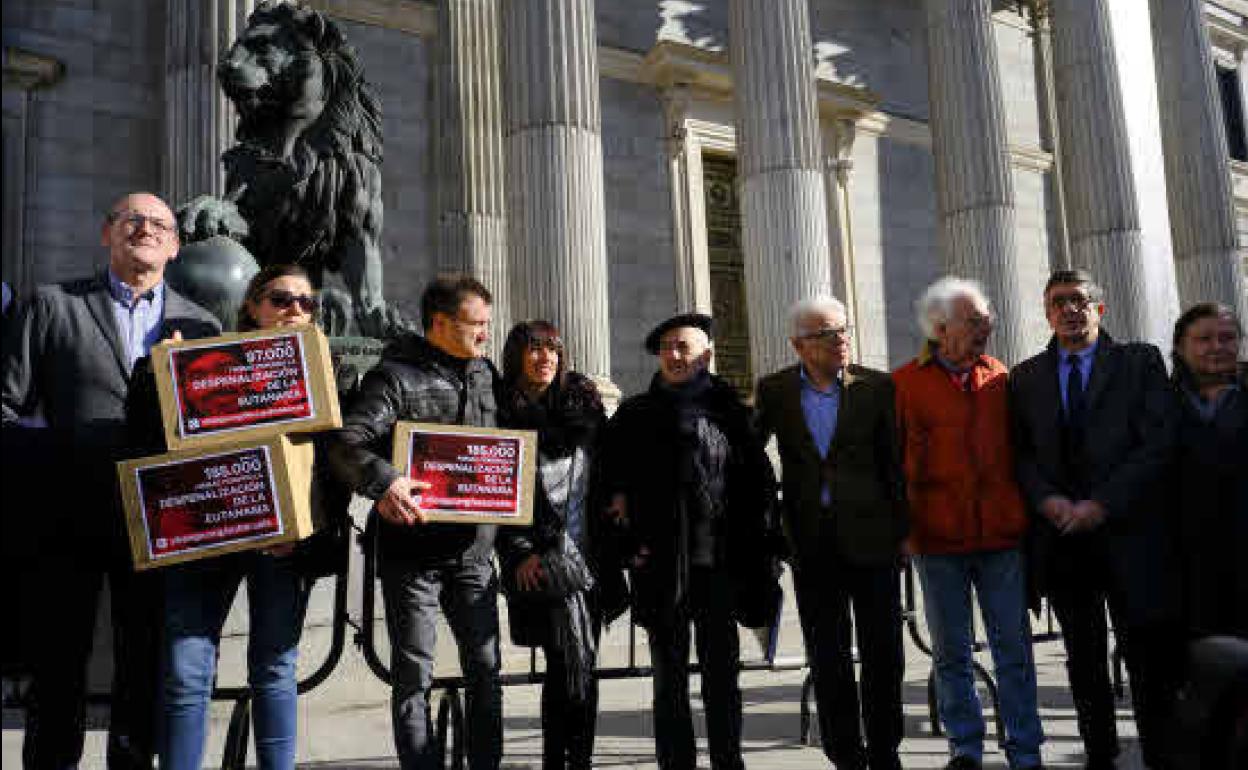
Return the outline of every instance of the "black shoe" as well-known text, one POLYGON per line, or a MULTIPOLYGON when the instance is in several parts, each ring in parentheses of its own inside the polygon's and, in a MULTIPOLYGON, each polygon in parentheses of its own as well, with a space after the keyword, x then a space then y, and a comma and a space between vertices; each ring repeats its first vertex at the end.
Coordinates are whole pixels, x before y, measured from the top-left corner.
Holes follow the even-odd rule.
POLYGON ((968 755, 956 755, 945 765, 945 770, 981 770, 981 763, 968 755))

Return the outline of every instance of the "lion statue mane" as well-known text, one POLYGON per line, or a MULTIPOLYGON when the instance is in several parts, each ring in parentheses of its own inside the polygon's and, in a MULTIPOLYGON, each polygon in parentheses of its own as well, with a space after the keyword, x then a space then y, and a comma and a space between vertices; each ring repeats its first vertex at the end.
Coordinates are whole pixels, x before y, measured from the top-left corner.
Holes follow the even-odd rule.
POLYGON ((348 44, 339 26, 319 11, 302 6, 265 0, 251 14, 247 27, 218 64, 218 80, 238 112, 237 143, 222 155, 226 176, 224 198, 200 196, 178 211, 182 234, 188 242, 226 234, 242 243, 261 265, 295 262, 306 268, 319 288, 325 270, 340 273, 349 294, 348 308, 342 292, 327 291, 325 299, 334 305, 324 314, 340 327, 352 318, 360 332, 384 337, 400 319, 383 301, 380 242, 383 214, 380 167, 382 159, 381 112, 354 49, 348 44))

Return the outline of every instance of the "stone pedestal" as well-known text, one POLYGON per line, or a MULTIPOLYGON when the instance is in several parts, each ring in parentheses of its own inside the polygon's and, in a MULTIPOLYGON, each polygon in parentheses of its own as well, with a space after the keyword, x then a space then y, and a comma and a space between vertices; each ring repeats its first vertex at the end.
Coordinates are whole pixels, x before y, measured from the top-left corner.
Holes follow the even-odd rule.
POLYGON ((1193 0, 1150 0, 1153 40, 1171 230, 1180 300, 1185 308, 1202 301, 1218 301, 1237 308, 1241 318, 1248 318, 1248 300, 1243 289, 1242 263, 1235 220, 1226 135, 1207 32, 1202 13, 1203 3, 1193 0))
POLYGON ((599 83, 593 0, 509 0, 504 4, 505 142, 507 177, 508 247, 511 256, 513 313, 516 318, 547 318, 561 329, 572 368, 604 380, 610 377, 610 342, 599 83))
POLYGON ((993 353, 1008 364, 1019 362, 1033 352, 1024 329, 1022 303, 1035 300, 1022 295, 1015 242, 1015 200, 1002 99, 998 59, 992 28, 990 0, 926 0, 929 70, 929 97, 940 231, 940 252, 946 272, 982 282, 996 311, 997 325, 991 344, 993 353))
POLYGON ((1090 270, 1105 292, 1110 317, 1106 323, 1120 339, 1141 340, 1150 338, 1145 273, 1138 206, 1119 76, 1105 0, 1052 0, 1052 26, 1054 81, 1063 166, 1063 182, 1067 208, 1072 265, 1090 270))
POLYGON ((730 0, 730 49, 733 73, 741 192, 742 235, 748 296, 752 370, 760 377, 792 362, 788 309, 795 300, 831 291, 833 283, 809 20, 806 0, 730 0))
POLYGON ((438 5, 437 188, 439 215, 437 235, 438 264, 442 269, 464 271, 480 279, 494 295, 493 309, 492 353, 498 359, 512 322, 506 236, 502 90, 501 85, 501 11, 497 0, 446 0, 438 5))

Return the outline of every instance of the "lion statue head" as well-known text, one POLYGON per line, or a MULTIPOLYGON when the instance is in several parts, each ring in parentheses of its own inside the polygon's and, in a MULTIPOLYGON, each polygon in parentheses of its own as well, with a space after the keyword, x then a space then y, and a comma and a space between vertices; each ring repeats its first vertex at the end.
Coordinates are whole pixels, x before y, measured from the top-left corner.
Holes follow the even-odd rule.
POLYGON ((296 262, 306 268, 319 286, 325 270, 341 272, 353 305, 352 316, 365 328, 372 322, 384 325, 385 310, 381 286, 380 235, 383 215, 380 168, 382 158, 381 113, 354 49, 348 44, 339 26, 320 12, 299 5, 266 0, 258 4, 246 28, 218 64, 218 81, 238 112, 237 144, 222 155, 227 177, 224 199, 198 198, 178 212, 183 232, 191 240, 226 234, 240 240, 262 265, 296 262), (229 225, 235 213, 246 221, 246 229, 229 225))

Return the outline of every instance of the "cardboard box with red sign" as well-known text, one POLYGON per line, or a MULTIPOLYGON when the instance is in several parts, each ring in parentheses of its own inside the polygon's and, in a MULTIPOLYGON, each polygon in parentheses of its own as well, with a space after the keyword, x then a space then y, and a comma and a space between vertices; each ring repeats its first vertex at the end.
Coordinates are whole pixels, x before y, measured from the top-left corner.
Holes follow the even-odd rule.
POLYGON ((219 445, 213 448, 181 451, 117 463, 134 567, 141 570, 301 540, 316 529, 313 478, 314 447, 310 438, 278 436, 219 445))
POLYGON ((315 326, 299 326, 223 335, 218 337, 163 343, 152 348, 152 356, 167 446, 171 450, 211 446, 290 433, 312 432, 341 426, 341 416, 327 340, 315 326))
POLYGON ((394 430, 393 464, 401 472, 433 486, 420 494, 418 503, 430 521, 477 524, 526 525, 532 523, 537 437, 535 432, 466 426, 419 423, 399 421, 394 430))

